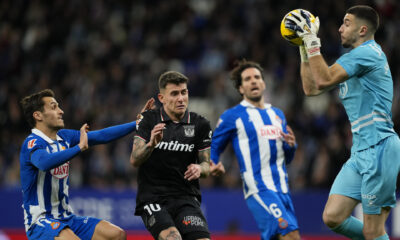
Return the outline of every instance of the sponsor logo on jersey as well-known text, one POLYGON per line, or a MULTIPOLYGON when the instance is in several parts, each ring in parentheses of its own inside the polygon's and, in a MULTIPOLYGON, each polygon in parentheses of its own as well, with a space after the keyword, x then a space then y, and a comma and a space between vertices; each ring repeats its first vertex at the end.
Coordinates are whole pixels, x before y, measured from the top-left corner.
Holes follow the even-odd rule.
POLYGON ((51 222, 51 224, 50 224, 53 230, 58 229, 60 226, 61 225, 60 222, 51 222))
POLYGON ((374 204, 377 199, 376 195, 370 194, 362 194, 362 198, 365 199, 369 200, 368 201, 368 204, 372 206, 373 204, 374 206, 374 204))
POLYGON ((36 140, 38 139, 33 139, 29 141, 28 142, 28 149, 32 149, 36 144, 36 140))
POLYGON ((183 220, 182 221, 183 224, 187 226, 189 225, 194 226, 200 226, 204 227, 205 225, 205 223, 200 217, 196 216, 185 216, 183 220))
POLYGON ((261 136, 268 139, 277 139, 281 137, 281 129, 279 127, 272 125, 265 125, 260 128, 259 131, 260 136, 261 136))
POLYGON ((53 176, 59 179, 62 179, 68 176, 69 174, 69 162, 67 162, 62 165, 52 169, 50 172, 53 176))
POLYGON ((185 125, 183 126, 184 130, 184 133, 186 137, 194 137, 195 135, 195 126, 193 125, 185 125))
POLYGON ((167 142, 161 141, 161 142, 157 144, 155 148, 157 148, 161 150, 177 151, 182 152, 192 152, 194 149, 195 144, 184 144, 180 143, 177 141, 173 141, 167 142))
POLYGON ((288 222, 284 219, 282 217, 278 219, 279 225, 280 228, 283 229, 287 228, 288 226, 288 222))

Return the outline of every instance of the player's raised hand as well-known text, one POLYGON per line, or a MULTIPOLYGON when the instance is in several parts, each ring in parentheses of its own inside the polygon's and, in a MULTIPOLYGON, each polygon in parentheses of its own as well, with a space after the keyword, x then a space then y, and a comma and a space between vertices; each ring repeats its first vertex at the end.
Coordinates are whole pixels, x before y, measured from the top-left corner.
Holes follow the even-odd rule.
POLYGON ((219 161, 216 165, 212 160, 210 163, 210 172, 212 176, 220 176, 225 173, 225 169, 222 163, 220 162, 219 161))
POLYGON ((303 38, 306 35, 317 35, 317 34, 319 30, 320 22, 318 17, 316 17, 314 21, 311 21, 311 17, 309 13, 308 12, 301 9, 300 13, 296 12, 291 12, 291 15, 287 17, 287 18, 286 27, 296 32, 298 36, 303 38))
POLYGON ((155 125, 151 132, 151 136, 150 140, 148 144, 152 147, 154 147, 162 140, 163 136, 163 131, 165 128, 165 123, 160 123, 156 125, 155 125))
POLYGON ((288 127, 286 128, 288 132, 287 134, 282 131, 282 134, 281 132, 283 139, 284 137, 284 141, 286 141, 291 147, 295 146, 296 142, 296 139, 293 131, 290 126, 286 126, 288 127))
POLYGON ((184 174, 184 178, 189 181, 194 180, 200 178, 201 174, 201 166, 198 164, 190 164, 187 168, 186 172, 184 174))
POLYGON ((89 126, 86 122, 85 125, 84 123, 80 129, 80 140, 79 144, 78 144, 81 150, 82 151, 83 151, 87 150, 89 146, 88 143, 88 138, 87 133, 89 130, 89 126))

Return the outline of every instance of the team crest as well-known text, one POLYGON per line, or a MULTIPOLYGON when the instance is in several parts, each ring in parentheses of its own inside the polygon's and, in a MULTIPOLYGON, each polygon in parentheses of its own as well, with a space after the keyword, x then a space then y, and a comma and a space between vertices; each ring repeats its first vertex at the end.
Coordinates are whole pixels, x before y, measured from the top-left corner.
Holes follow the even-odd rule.
POLYGON ((183 126, 184 128, 184 133, 186 137, 194 137, 195 135, 195 126, 193 125, 187 125, 183 126))
POLYGON ((32 149, 36 144, 36 140, 38 139, 33 139, 29 141, 28 144, 28 149, 32 149))

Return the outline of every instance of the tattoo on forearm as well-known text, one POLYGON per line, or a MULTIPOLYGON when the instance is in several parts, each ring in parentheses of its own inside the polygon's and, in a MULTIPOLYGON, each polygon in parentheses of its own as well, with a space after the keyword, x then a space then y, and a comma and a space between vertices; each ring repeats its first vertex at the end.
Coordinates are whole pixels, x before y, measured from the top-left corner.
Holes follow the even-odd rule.
POLYGON ((206 177, 209 175, 210 171, 210 153, 210 149, 205 149, 207 150, 200 151, 198 154, 199 162, 200 167, 201 165, 201 173, 200 177, 206 177))
POLYGON ((159 235, 158 240, 182 240, 182 239, 178 232, 173 230, 165 237, 166 238, 160 236, 159 235))
POLYGON ((150 156, 153 150, 153 148, 149 148, 145 142, 145 141, 141 139, 136 137, 134 140, 133 147, 131 155, 131 157, 136 160, 134 161, 139 165, 147 160, 150 156))

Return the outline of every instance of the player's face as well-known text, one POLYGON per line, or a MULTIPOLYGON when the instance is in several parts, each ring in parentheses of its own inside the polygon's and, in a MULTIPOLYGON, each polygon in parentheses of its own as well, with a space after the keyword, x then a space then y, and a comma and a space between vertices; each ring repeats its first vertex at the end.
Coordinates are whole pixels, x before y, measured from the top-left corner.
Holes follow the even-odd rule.
POLYGON ((174 84, 170 83, 166 85, 165 89, 162 89, 159 95, 159 99, 162 104, 165 111, 170 116, 172 120, 180 120, 184 115, 186 111, 188 104, 189 99, 188 94, 187 83, 174 84))
POLYGON ((357 20, 353 14, 346 14, 343 20, 343 23, 339 29, 339 31, 341 38, 342 45, 346 48, 351 47, 358 41, 359 37, 359 33, 360 25, 357 20))
POLYGON ((37 121, 42 122, 47 128, 51 129, 56 130, 60 129, 64 127, 64 121, 62 117, 64 112, 61 110, 56 100, 52 97, 45 97, 41 100, 44 102, 43 112, 38 111, 34 113, 39 115, 36 116, 37 121))
POLYGON ((242 83, 240 87, 239 88, 240 93, 243 95, 244 99, 245 99, 251 102, 257 102, 261 101, 263 94, 264 89, 265 91, 265 83, 260 72, 257 68, 247 68, 241 73, 242 83))

